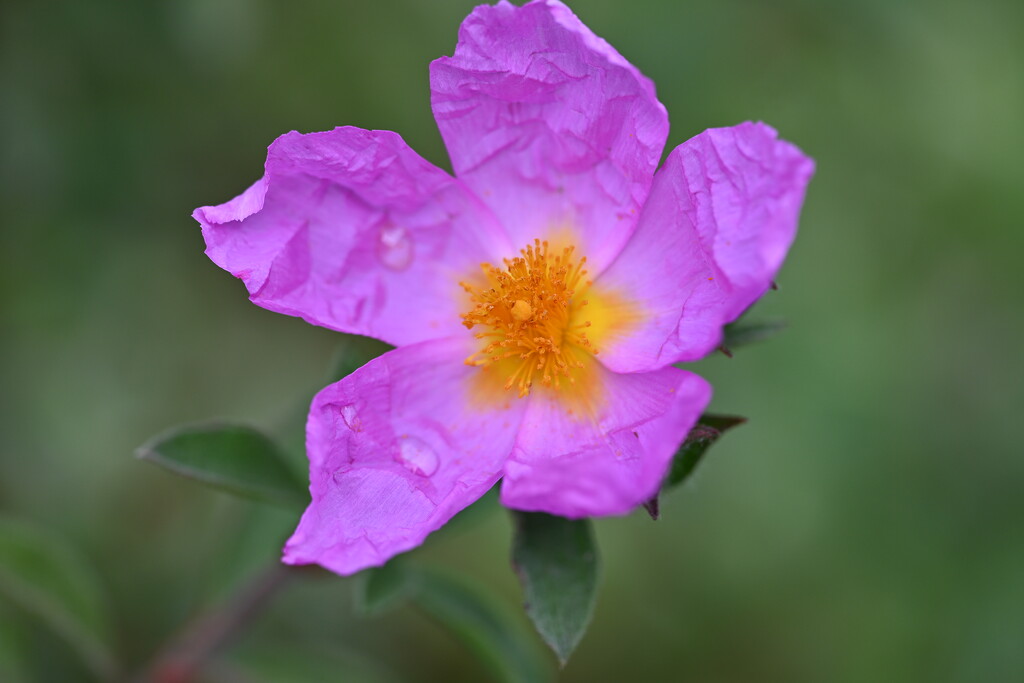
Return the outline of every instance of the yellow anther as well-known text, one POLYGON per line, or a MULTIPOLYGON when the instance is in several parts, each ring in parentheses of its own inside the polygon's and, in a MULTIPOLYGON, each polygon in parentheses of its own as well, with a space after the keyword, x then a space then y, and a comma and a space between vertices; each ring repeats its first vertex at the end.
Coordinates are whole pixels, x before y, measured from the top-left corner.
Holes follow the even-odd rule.
POLYGON ((520 256, 504 260, 501 268, 485 263, 481 265, 487 284, 483 288, 461 282, 475 307, 461 316, 466 327, 483 326, 487 331, 475 335, 478 339, 489 338, 494 339, 466 361, 471 365, 486 366, 513 358, 519 361, 508 368, 509 374, 504 386, 508 390, 516 388, 520 397, 529 394, 536 374, 543 385, 559 388, 562 377, 572 384, 576 382, 571 373, 583 366, 572 353, 568 358, 565 352, 569 346, 593 354, 598 351, 580 330, 591 323, 580 319, 581 310, 587 302, 581 297, 593 282, 585 279, 585 258, 575 258, 573 246, 552 254, 547 241, 536 240, 520 252, 520 256))

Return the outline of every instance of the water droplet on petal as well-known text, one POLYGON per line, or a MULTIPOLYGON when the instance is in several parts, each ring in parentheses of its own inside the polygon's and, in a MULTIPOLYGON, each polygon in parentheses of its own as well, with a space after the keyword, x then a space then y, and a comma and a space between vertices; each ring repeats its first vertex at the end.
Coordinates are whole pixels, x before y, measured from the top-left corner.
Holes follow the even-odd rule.
POLYGON ((340 413, 345 424, 351 431, 358 432, 362 431, 362 427, 361 420, 358 416, 354 405, 350 404, 340 407, 340 413))
POLYGON ((406 229, 388 222, 380 228, 377 250, 378 257, 383 264, 390 269, 400 271, 408 267, 412 260, 413 254, 413 245, 412 240, 406 229))
POLYGON ((433 475, 439 467, 439 459, 434 450, 421 440, 413 436, 400 440, 399 451, 396 459, 415 474, 428 477, 433 475))

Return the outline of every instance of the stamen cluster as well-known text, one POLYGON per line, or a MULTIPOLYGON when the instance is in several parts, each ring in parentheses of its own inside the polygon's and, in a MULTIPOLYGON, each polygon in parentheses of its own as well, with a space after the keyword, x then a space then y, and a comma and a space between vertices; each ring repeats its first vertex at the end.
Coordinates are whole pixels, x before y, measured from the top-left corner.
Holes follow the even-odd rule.
POLYGON ((484 367, 509 360, 513 369, 504 386, 507 391, 517 387, 519 398, 528 395, 538 374, 542 385, 559 389, 563 380, 575 384, 573 370, 584 366, 574 351, 581 350, 594 354, 599 353, 583 330, 591 325, 590 321, 579 322, 580 311, 589 301, 573 299, 593 283, 584 279, 586 258, 574 258, 574 246, 565 247, 560 253, 552 253, 548 242, 537 239, 520 252, 520 256, 503 260, 504 268, 485 263, 480 265, 488 284, 484 287, 477 287, 464 282, 460 284, 470 296, 475 308, 461 316, 466 328, 483 327, 475 336, 486 343, 481 350, 466 360, 466 364, 484 367))

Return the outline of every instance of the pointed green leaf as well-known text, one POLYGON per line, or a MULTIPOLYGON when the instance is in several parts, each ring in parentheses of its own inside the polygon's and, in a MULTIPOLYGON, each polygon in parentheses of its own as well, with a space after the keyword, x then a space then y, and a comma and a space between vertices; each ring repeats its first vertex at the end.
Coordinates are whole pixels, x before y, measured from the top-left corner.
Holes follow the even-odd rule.
POLYGON ((417 588, 414 601, 419 608, 448 628, 472 649, 500 680, 506 683, 540 683, 552 680, 552 674, 534 640, 503 606, 478 589, 450 575, 429 571, 419 571, 414 578, 417 588))
POLYGON ((412 593, 415 587, 413 578, 405 566, 405 561, 399 556, 387 562, 384 566, 367 569, 361 572, 355 577, 354 588, 354 600, 356 613, 365 616, 374 616, 385 612, 404 602, 412 593))
POLYGON ((117 668, 110 650, 110 625, 97 578, 89 565, 61 539, 37 527, 15 519, 0 516, 0 594, 41 620, 75 649, 89 668, 101 679, 110 680, 116 676, 117 668))
POLYGON ((543 639, 554 651, 563 666, 581 639, 589 623, 596 599, 599 565, 597 549, 589 519, 571 520, 541 513, 513 512, 515 527, 512 554, 513 565, 523 587, 526 611, 543 639))
POLYGON ((735 416, 704 414, 690 431, 686 439, 679 448, 674 458, 668 475, 662 487, 663 491, 671 489, 686 480, 693 472, 707 450, 724 432, 747 421, 746 418, 735 416))
POLYGON ((308 503, 309 497, 305 487, 285 463, 285 457, 276 443, 260 432, 248 426, 224 423, 209 423, 175 428, 156 437, 136 451, 136 456, 157 464, 173 472, 228 492, 260 501, 282 505, 301 507, 308 503))
POLYGON ((698 420, 698 424, 713 428, 720 433, 724 433, 734 427, 738 426, 747 422, 747 418, 739 416, 714 414, 712 413, 706 413, 698 420))
POLYGON ((725 325, 722 346, 729 350, 766 340, 776 335, 786 327, 787 323, 783 320, 741 321, 743 320, 725 325))
POLYGON ((655 496, 649 500, 643 503, 643 506, 651 518, 651 519, 657 521, 660 517, 660 510, 659 495, 655 493, 655 496))
POLYGON ((328 383, 333 383, 339 381, 375 358, 395 348, 387 343, 372 338, 353 335, 348 335, 339 346, 335 354, 328 377, 328 383))

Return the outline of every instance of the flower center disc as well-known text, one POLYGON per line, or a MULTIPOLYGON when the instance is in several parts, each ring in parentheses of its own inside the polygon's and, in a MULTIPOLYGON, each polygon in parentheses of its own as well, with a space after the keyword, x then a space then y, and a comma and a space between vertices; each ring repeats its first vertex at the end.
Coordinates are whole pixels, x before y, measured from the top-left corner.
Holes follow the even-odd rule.
POLYGON ((504 259, 502 268, 486 263, 480 264, 487 284, 480 286, 460 282, 474 305, 473 309, 461 316, 467 329, 484 328, 474 336, 485 344, 481 350, 466 359, 468 365, 485 367, 500 363, 510 371, 504 389, 517 388, 519 397, 526 397, 538 375, 543 386, 559 389, 563 380, 575 385, 574 371, 584 367, 578 352, 599 353, 584 331, 592 322, 580 320, 580 312, 589 302, 578 297, 593 283, 584 279, 586 258, 574 256, 575 247, 569 246, 556 253, 551 252, 548 242, 537 239, 512 259, 504 259))

